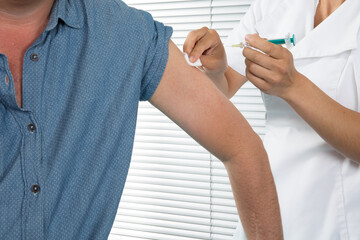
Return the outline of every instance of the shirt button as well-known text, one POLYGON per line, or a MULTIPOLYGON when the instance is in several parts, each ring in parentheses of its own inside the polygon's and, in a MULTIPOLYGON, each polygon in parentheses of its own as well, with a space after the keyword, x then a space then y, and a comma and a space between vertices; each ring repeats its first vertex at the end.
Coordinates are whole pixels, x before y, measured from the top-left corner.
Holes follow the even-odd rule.
POLYGON ((33 61, 38 61, 39 59, 39 55, 35 53, 30 55, 30 59, 33 61))
POLYGON ((36 131, 36 127, 34 123, 30 123, 30 125, 29 123, 27 127, 28 129, 31 133, 32 133, 36 131))
POLYGON ((31 191, 35 194, 37 194, 40 190, 40 186, 36 184, 32 186, 31 187, 31 191))

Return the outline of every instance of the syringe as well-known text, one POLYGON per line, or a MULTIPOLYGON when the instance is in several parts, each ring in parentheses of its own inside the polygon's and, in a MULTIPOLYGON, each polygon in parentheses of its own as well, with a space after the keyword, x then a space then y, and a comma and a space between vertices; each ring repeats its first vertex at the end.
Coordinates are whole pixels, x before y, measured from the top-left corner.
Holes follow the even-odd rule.
MULTIPOLYGON (((289 48, 292 46, 290 45, 295 46, 295 42, 296 42, 294 33, 291 38, 290 36, 292 35, 288 34, 285 38, 278 39, 266 40, 274 44, 281 45, 286 44, 287 48, 289 48)), ((251 46, 247 43, 242 43, 241 41, 241 43, 233 45, 231 46, 234 47, 239 47, 242 48, 251 46)))

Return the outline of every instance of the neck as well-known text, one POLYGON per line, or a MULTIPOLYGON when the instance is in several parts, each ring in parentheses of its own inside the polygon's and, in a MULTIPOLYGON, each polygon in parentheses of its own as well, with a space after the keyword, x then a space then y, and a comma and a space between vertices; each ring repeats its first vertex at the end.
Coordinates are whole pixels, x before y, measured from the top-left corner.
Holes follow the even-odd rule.
POLYGON ((343 3, 346 1, 344 0, 320 0, 318 5, 314 20, 314 27, 316 27, 329 16, 343 3))
POLYGON ((19 26, 38 25, 48 20, 50 13, 54 0, 0 0, 0 26, 8 25, 15 26, 19 26))
POLYGON ((318 9, 320 9, 323 14, 328 16, 332 13, 346 1, 344 0, 320 0, 318 7, 318 9))

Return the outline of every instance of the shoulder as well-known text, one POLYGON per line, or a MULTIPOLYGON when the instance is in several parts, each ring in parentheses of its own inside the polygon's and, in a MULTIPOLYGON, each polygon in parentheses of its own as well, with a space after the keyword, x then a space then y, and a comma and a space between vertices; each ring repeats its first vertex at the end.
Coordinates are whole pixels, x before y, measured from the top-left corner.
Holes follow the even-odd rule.
POLYGON ((125 12, 129 11, 131 9, 127 4, 120 0, 83 0, 84 7, 89 11, 89 10, 93 10, 94 12, 98 12, 105 11, 110 9, 117 10, 121 10, 125 12))
POLYGON ((121 24, 117 26, 128 26, 126 27, 138 26, 147 22, 152 22, 153 20, 152 16, 148 13, 144 11, 136 9, 127 5, 127 4, 120 0, 83 0, 85 14, 89 23, 95 23, 98 25, 105 24, 109 27, 116 24, 121 24))
POLYGON ((152 34, 154 28, 155 22, 151 14, 147 12, 129 6, 121 0, 83 0, 85 14, 84 15, 85 21, 90 31, 96 35, 106 35, 106 38, 110 39, 122 37, 122 40, 126 34, 127 39, 143 37, 147 37, 148 34, 152 34))

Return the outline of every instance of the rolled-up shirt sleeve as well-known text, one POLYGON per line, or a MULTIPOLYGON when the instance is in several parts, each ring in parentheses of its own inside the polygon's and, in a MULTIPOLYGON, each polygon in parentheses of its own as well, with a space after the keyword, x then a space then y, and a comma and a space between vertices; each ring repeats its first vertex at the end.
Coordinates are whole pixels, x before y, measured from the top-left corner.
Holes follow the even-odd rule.
POLYGON ((143 71, 143 78, 141 84, 140 101, 146 101, 150 99, 156 90, 159 84, 165 70, 168 58, 169 52, 168 46, 173 31, 171 27, 166 26, 162 23, 153 20, 152 16, 146 12, 142 12, 144 26, 142 26, 143 32, 144 43, 147 47, 147 53, 143 71))

